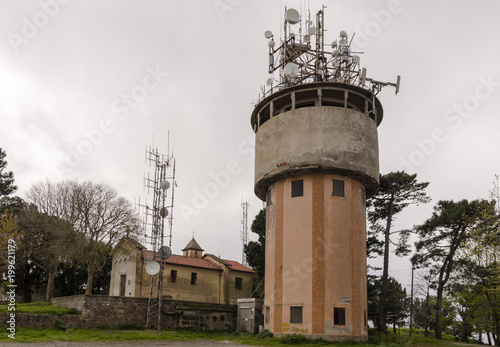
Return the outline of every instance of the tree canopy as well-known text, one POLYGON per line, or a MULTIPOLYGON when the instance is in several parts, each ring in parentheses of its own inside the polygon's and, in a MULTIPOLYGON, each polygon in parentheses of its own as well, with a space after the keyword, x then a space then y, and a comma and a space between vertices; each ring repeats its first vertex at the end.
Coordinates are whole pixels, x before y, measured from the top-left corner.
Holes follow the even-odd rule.
POLYGON ((252 223, 251 228, 252 232, 258 235, 258 241, 251 241, 245 246, 244 251, 248 264, 256 273, 256 296, 261 297, 263 296, 263 290, 264 286, 262 284, 264 280, 265 270, 265 230, 266 216, 265 209, 261 209, 252 223))
POLYGON ((4 197, 13 193, 17 190, 17 186, 14 185, 14 175, 12 171, 5 172, 7 164, 6 157, 6 152, 0 147, 0 197, 4 197))
POLYGON ((390 243, 397 245, 396 254, 401 256, 408 255, 410 251, 408 243, 409 231, 405 230, 391 231, 392 225, 395 215, 411 204, 425 203, 431 200, 426 194, 425 190, 429 184, 428 182, 417 182, 416 174, 411 175, 404 172, 399 171, 389 173, 380 177, 380 187, 378 192, 367 201, 368 213, 368 220, 372 224, 368 233, 367 248, 368 254, 373 252, 383 256, 383 272, 381 280, 381 284, 377 326, 380 331, 385 330, 385 317, 387 314, 386 306, 387 302, 390 243), (393 234, 399 234, 399 240, 397 244, 390 239, 393 234), (382 240, 378 239, 377 235, 383 235, 382 240))

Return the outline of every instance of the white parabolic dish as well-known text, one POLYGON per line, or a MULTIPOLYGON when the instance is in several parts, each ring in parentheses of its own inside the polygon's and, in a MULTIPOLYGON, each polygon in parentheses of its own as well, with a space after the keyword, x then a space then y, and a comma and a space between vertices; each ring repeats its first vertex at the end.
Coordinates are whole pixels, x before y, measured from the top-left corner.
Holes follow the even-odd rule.
POLYGON ((153 276, 159 273, 160 269, 160 264, 156 261, 153 260, 153 261, 148 262, 146 266, 146 271, 149 275, 153 276))

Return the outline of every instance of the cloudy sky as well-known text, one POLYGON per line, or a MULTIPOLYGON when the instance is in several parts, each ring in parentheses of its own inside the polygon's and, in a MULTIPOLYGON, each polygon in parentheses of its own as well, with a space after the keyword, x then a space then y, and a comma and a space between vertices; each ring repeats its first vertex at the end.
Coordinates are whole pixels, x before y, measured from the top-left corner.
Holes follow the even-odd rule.
MULTIPOLYGON (((326 43, 336 39, 341 29, 354 36, 353 46, 362 51, 361 66, 366 67, 370 78, 394 82, 397 75, 402 75, 401 90, 396 97, 392 88, 385 88, 379 96, 384 108, 384 119, 379 128, 381 173, 403 169, 430 183, 428 191, 433 200, 429 205, 411 208, 397 217, 396 228, 408 228, 425 220, 438 200, 486 198, 500 169, 498 150, 500 143, 500 47, 498 43, 500 3, 496 0, 465 1, 397 0, 315 1, 214 0, 170 1, 151 0, 135 1, 60 0, 14 1, 1 0, 0 8, 0 147, 7 151, 8 169, 13 171, 22 197, 33 183, 47 178, 54 181, 66 179, 90 180, 107 184, 132 201, 146 196, 143 185, 145 147, 153 144, 162 152, 173 150, 177 162, 173 249, 176 254, 189 242, 194 229, 196 239, 206 251, 230 259, 241 260, 241 201, 250 201, 249 224, 263 204, 253 195, 253 134, 250 124, 250 114, 267 77, 267 42, 263 32, 271 30, 279 37, 284 7, 295 8, 304 14, 307 3, 313 16, 325 2, 326 43)), ((408 273, 408 262, 392 262, 392 275, 408 273)))

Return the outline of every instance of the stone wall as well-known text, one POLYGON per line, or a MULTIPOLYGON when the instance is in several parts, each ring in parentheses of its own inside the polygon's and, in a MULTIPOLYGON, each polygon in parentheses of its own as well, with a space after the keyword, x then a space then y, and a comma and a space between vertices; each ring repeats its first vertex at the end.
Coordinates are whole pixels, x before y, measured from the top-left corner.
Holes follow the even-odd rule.
MULTIPOLYGON (((15 327, 26 327, 42 329, 54 327, 57 323, 61 325, 70 328, 84 327, 85 323, 80 315, 67 315, 45 314, 17 313, 15 313, 15 327)), ((4 312, 0 314, 0 321, 5 323, 9 321, 11 312, 4 312)))
MULTIPOLYGON (((52 299, 52 305, 74 308, 82 312, 81 318, 82 322, 81 326, 96 328, 104 326, 114 326, 120 324, 133 322, 144 326, 146 323, 148 298, 119 297, 115 296, 85 295, 78 295, 74 296, 62 297, 52 299)), ((236 330, 237 306, 182 301, 174 300, 164 297, 162 301, 163 305, 163 314, 160 327, 194 327, 206 330, 225 330, 232 331, 236 330)))

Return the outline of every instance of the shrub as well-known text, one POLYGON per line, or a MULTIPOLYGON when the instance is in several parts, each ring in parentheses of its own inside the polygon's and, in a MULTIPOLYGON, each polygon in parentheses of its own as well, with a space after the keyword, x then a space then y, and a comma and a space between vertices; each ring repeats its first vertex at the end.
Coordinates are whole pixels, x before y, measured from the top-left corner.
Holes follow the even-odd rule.
POLYGON ((68 308, 67 313, 70 314, 78 315, 81 314, 81 311, 77 310, 79 309, 73 308, 68 308))
POLYGON ((56 320, 54 324, 54 328, 58 329, 59 330, 65 331, 69 329, 69 326, 65 325, 58 320, 56 320))
POLYGON ((309 342, 309 341, 305 336, 298 334, 291 334, 293 335, 288 335, 281 338, 280 338, 279 342, 282 344, 301 344, 309 342))
POLYGON ((127 323, 123 323, 116 326, 115 328, 119 330, 144 330, 145 328, 144 326, 138 323, 134 322, 125 322, 127 323))
POLYGON ((264 329, 255 336, 260 339, 265 339, 274 337, 273 333, 266 329, 264 329))

